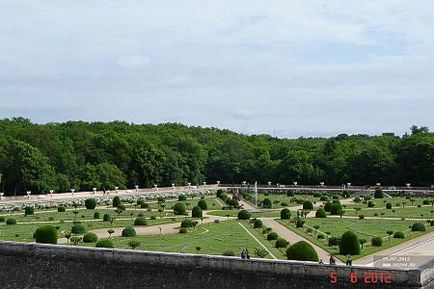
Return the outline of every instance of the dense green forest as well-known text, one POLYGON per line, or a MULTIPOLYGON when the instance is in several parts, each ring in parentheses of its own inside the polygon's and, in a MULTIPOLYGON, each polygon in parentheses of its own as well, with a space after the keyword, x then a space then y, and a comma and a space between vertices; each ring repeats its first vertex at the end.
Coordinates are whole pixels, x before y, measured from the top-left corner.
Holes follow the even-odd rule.
POLYGON ((330 138, 314 138, 280 139, 266 135, 249 136, 215 128, 188 127, 180 124, 138 125, 124 122, 90 123, 77 121, 63 123, 35 124, 26 118, 0 119, 0 182, 6 195, 23 194, 29 189, 34 193, 45 193, 52 189, 58 192, 73 188, 77 190, 106 189, 133 187, 137 184, 141 187, 151 187, 155 184, 166 186, 172 183, 180 184, 208 182, 239 183, 244 180, 248 181, 291 183, 296 180, 301 184, 317 184, 321 181, 331 184, 351 183, 357 185, 364 185, 376 183, 402 185, 409 181, 414 185, 431 185, 434 181, 434 135, 425 127, 411 127, 411 134, 400 137, 388 134, 380 136, 355 135, 349 136, 344 134, 330 138))

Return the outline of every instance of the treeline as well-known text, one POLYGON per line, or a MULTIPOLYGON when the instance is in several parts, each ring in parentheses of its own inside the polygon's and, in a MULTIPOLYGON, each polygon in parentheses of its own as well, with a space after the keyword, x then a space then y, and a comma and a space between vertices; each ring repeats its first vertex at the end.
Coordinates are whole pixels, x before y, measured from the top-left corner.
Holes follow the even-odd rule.
POLYGON ((402 185, 408 182, 418 186, 434 184, 434 135, 425 127, 412 127, 410 135, 399 137, 388 134, 383 136, 345 135, 329 138, 278 139, 267 135, 248 136, 214 128, 188 127, 180 124, 140 125, 117 122, 103 123, 71 122, 40 125, 22 118, 0 120, 0 181, 5 195, 24 194, 28 189, 35 193, 46 193, 50 190, 67 191, 73 188, 77 190, 107 189, 133 187, 137 184, 141 187, 167 186, 173 183, 179 184, 208 182, 237 183, 248 181, 290 183, 297 181, 301 184, 317 184, 321 181, 331 184, 340 184, 350 182, 355 185, 364 185, 376 183, 402 185))

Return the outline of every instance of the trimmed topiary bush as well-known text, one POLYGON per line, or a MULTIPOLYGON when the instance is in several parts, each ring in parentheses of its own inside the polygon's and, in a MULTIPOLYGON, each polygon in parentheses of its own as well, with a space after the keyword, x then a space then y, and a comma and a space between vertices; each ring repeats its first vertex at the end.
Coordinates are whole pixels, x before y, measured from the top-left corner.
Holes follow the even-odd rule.
POLYGON ((100 219, 100 213, 98 212, 94 212, 94 219, 100 219))
POLYGON ((187 196, 183 194, 182 194, 178 196, 178 201, 186 201, 187 200, 187 196))
POLYGON ((286 220, 290 219, 291 215, 291 213, 289 209, 285 208, 283 209, 282 209, 280 213, 280 217, 282 220, 286 220))
POLYGON ((113 199, 112 203, 113 207, 118 207, 121 203, 120 198, 117 196, 116 195, 113 199))
POLYGON ((134 228, 132 226, 128 226, 122 230, 122 237, 132 237, 136 236, 136 232, 134 228))
POLYGON ((207 202, 205 200, 201 200, 198 202, 198 206, 203 210, 207 210, 207 202))
POLYGON ((134 224, 134 225, 139 226, 144 226, 148 225, 148 223, 145 217, 139 217, 135 219, 134 224))
POLYGON ((327 212, 330 212, 331 211, 331 207, 332 203, 329 201, 327 201, 324 206, 324 210, 327 212))
POLYGON ((277 240, 278 238, 278 234, 275 232, 270 232, 267 236, 267 240, 271 241, 272 240, 277 240))
POLYGON ((192 217, 195 218, 202 218, 203 216, 203 212, 201 208, 202 207, 196 206, 194 208, 193 206, 192 213, 192 217))
POLYGON ((114 244, 113 244, 112 240, 107 239, 105 240, 101 240, 96 243, 96 247, 103 248, 114 248, 114 244))
POLYGON ((298 219, 296 223, 296 227, 299 228, 303 228, 305 221, 301 219, 298 219))
POLYGON ((57 209, 58 212, 65 212, 66 210, 67 209, 63 206, 59 206, 57 209))
POLYGON ((182 227, 180 228, 189 228, 194 227, 194 225, 191 219, 186 219, 182 221, 180 226, 182 227))
POLYGON ((140 204, 141 208, 147 208, 145 209, 149 208, 149 204, 147 203, 142 203, 140 204))
POLYGON ((371 208, 375 207, 375 203, 371 201, 368 201, 368 204, 367 204, 369 208, 371 208))
POLYGON ((401 239, 405 239, 405 234, 403 232, 397 231, 399 232, 395 232, 393 236, 393 238, 401 239))
POLYGON ((0 222, 4 222, 5 221, 5 217, 4 216, 0 216, 0 222))
POLYGON ((289 247, 286 251, 286 255, 288 259, 288 260, 309 261, 317 262, 319 261, 318 256, 315 250, 311 245, 304 241, 301 241, 296 243, 289 247))
POLYGON ((426 230, 426 228, 424 224, 419 222, 417 222, 413 224, 411 228, 411 232, 412 231, 418 232, 417 231, 421 232, 425 232, 426 230))
POLYGON ((387 203, 386 205, 386 209, 392 209, 392 204, 391 203, 387 203))
POLYGON ((347 231, 342 235, 340 245, 339 243, 340 254, 343 255, 348 255, 346 254, 355 255, 359 255, 360 253, 360 244, 357 235, 350 231, 347 231))
POLYGON ((26 206, 25 209, 25 215, 34 215, 34 207, 28 206, 26 206))
POLYGON ((371 245, 375 247, 381 247, 383 243, 383 242, 382 238, 378 237, 373 237, 371 240, 371 245))
POLYGON ((96 234, 91 232, 86 233, 83 237, 83 242, 86 243, 94 243, 98 241, 98 238, 96 234))
POLYGON ((333 215, 339 215, 342 210, 342 205, 339 203, 332 203, 330 207, 330 214, 333 215))
POLYGON ((78 224, 73 224, 73 225, 71 229, 71 233, 76 234, 83 234, 87 232, 87 229, 85 225, 80 223, 76 223, 78 224))
POLYGON ((378 198, 384 198, 384 194, 382 190, 380 189, 376 189, 375 193, 374 194, 374 198, 380 199, 378 198))
POLYGON ((278 238, 276 241, 275 246, 277 248, 286 248, 289 244, 290 243, 286 240, 282 238, 278 238))
POLYGON ((186 213, 186 205, 183 203, 176 203, 173 208, 174 214, 177 215, 185 215, 186 213))
POLYGON ((92 198, 87 199, 85 201, 85 205, 86 209, 95 209, 97 204, 96 199, 92 198))
POLYGON ((49 225, 45 225, 37 228, 35 232, 34 236, 36 243, 55 244, 57 244, 57 231, 54 226, 49 225))
POLYGON ((245 210, 242 210, 238 212, 238 219, 243 220, 248 220, 251 216, 251 214, 245 210))
POLYGON ((265 198, 262 202, 262 207, 265 208, 272 208, 272 202, 269 198, 265 198))
POLYGON ((261 220, 257 219, 255 221, 254 219, 253 226, 255 228, 262 228, 263 226, 263 222, 261 220))
POLYGON ((103 221, 107 222, 111 220, 111 215, 109 214, 104 214, 103 217, 103 221))
POLYGON ((326 210, 325 212, 324 208, 320 208, 316 211, 315 216, 317 218, 325 218, 327 217, 326 210))
POLYGON ((17 224, 17 223, 16 219, 12 218, 10 218, 6 220, 6 224, 9 225, 13 225, 17 224))
POLYGON ((306 210, 311 210, 313 209, 313 205, 311 201, 307 200, 303 202, 303 209, 306 210))

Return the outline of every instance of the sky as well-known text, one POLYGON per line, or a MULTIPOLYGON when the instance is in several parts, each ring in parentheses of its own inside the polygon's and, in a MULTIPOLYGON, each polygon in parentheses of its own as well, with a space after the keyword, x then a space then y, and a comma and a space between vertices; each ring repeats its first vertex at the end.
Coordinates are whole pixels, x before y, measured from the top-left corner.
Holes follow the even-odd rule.
POLYGON ((219 0, 150 1, 144 0, 0 0, 0 118, 22 116, 39 123, 73 120, 98 121, 120 120, 137 123, 177 122, 189 125, 225 128, 248 134, 267 134, 283 137, 334 136, 341 133, 374 135, 386 132, 405 133, 412 124, 434 127, 434 1, 430 0, 317 0, 247 1, 219 0))

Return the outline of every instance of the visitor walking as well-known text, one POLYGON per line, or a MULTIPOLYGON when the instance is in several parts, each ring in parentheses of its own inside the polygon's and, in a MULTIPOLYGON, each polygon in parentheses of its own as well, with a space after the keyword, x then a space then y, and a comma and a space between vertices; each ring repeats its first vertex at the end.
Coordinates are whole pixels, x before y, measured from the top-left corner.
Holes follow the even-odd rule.
POLYGON ((330 258, 329 261, 330 265, 335 265, 336 264, 336 260, 334 258, 332 254, 330 254, 330 258))
POLYGON ((348 254, 347 257, 346 265, 351 266, 352 266, 352 258, 350 254, 348 254))
POLYGON ((241 253, 241 257, 242 259, 246 259, 246 254, 244 248, 243 249, 241 253))

